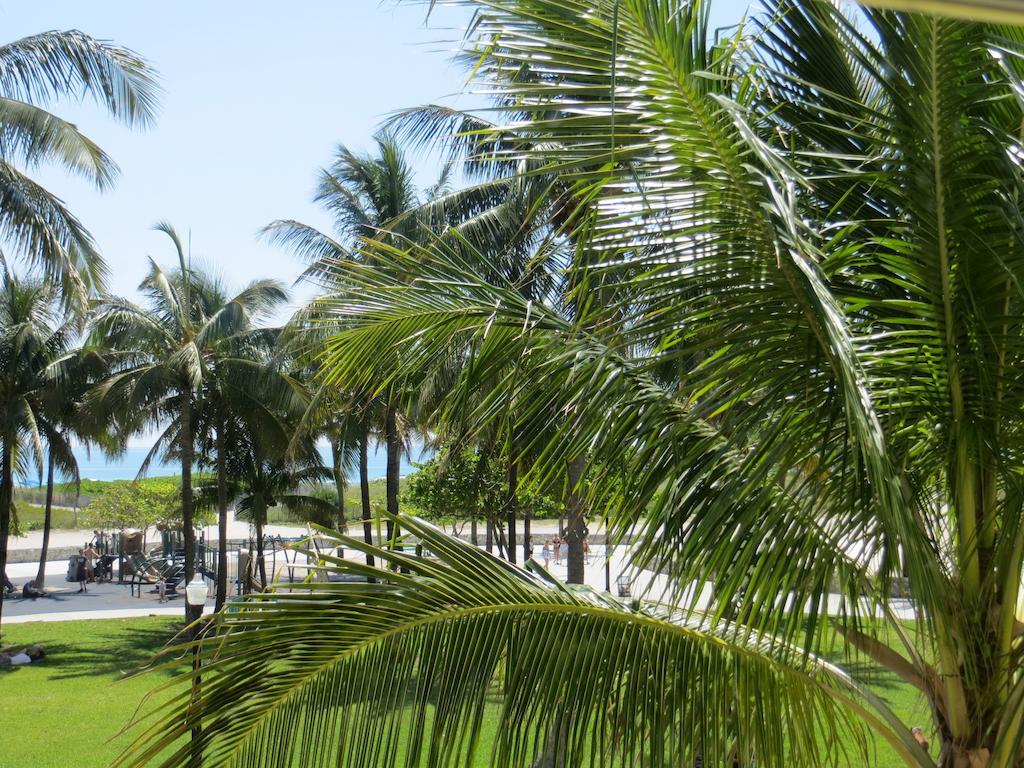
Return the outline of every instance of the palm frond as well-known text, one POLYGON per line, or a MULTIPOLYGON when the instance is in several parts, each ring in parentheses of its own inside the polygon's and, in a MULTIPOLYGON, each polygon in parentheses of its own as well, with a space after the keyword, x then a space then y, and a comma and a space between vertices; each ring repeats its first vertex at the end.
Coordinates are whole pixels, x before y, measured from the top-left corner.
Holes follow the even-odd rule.
POLYGON ((8 98, 0 98, 0 155, 10 162, 22 162, 32 167, 47 162, 56 162, 64 168, 90 179, 101 189, 107 189, 113 184, 118 172, 117 165, 101 148, 80 132, 76 126, 33 104, 8 98))
MULTIPOLYGON (((293 758, 310 765, 336 761, 348 766, 406 764, 470 765, 475 755, 488 754, 497 765, 527 765, 546 752, 571 765, 638 765, 691 764, 699 754, 708 765, 755 759, 759 765, 839 764, 845 757, 834 750, 838 734, 857 731, 845 706, 857 711, 883 703, 863 701, 857 687, 832 667, 810 656, 795 665, 786 650, 752 640, 743 642, 726 630, 652 606, 630 607, 588 590, 568 590, 545 576, 522 571, 409 517, 400 519, 401 527, 417 537, 428 556, 412 556, 326 532, 329 542, 364 551, 405 569, 405 573, 324 557, 318 576, 349 577, 342 581, 311 580, 245 599, 233 612, 220 615, 199 644, 204 676, 200 698, 189 705, 188 691, 174 694, 169 705, 153 711, 152 741, 140 741, 118 764, 139 766, 169 747, 175 750, 161 765, 184 765, 191 759, 189 746, 172 747, 192 726, 201 723, 203 759, 223 765, 267 765, 293 758), (483 717, 497 717, 494 743, 482 741, 480 723, 483 717), (571 685, 550 685, 570 675, 571 685)), ((926 763, 909 733, 888 732, 901 753, 926 763)))
POLYGON ((47 32, 19 39, 0 47, 0 91, 8 98, 43 104, 64 96, 91 96, 114 116, 131 126, 148 126, 154 120, 159 90, 154 71, 139 55, 125 48, 95 39, 77 30, 47 32))

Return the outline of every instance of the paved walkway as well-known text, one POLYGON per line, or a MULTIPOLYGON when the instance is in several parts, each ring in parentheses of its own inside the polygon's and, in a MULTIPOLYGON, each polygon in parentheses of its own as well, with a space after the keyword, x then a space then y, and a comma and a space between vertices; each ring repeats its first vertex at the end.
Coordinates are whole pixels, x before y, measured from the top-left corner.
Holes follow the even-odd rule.
MULTIPOLYGON (((62 561, 50 561, 46 569, 46 590, 49 596, 34 600, 16 599, 3 601, 3 624, 34 621, 61 621, 83 619, 113 619, 163 615, 184 617, 184 599, 179 598, 160 604, 158 595, 146 592, 151 587, 144 587, 141 598, 132 596, 128 586, 111 583, 88 585, 88 593, 78 593, 78 583, 65 581, 67 563, 62 561)), ((13 583, 19 587, 36 576, 37 564, 10 564, 8 574, 13 583)), ((208 607, 212 611, 213 600, 208 607)))
MULTIPOLYGON (((78 584, 65 582, 66 563, 54 561, 47 565, 47 590, 53 596, 34 600, 12 600, 4 602, 3 623, 17 623, 33 621, 58 621, 84 619, 110 619, 152 616, 182 616, 184 611, 183 596, 162 605, 152 587, 144 587, 141 598, 133 596, 127 585, 110 584, 90 585, 88 593, 78 594, 78 584)), ((618 592, 618 579, 626 570, 626 547, 612 547, 607 573, 604 547, 595 546, 585 570, 585 583, 595 589, 604 591, 607 578, 613 593, 618 592)), ((634 580, 630 591, 637 595, 644 592, 656 598, 666 592, 665 578, 649 572, 643 572, 634 580)), ((10 579, 19 587, 35 576, 36 565, 27 563, 9 566, 10 579)), ((695 592, 698 608, 707 605, 710 597, 710 584, 693 583, 689 600, 695 592)), ((914 618, 913 606, 908 600, 898 600, 891 603, 898 618, 914 618)), ((843 598, 839 595, 828 595, 826 611, 831 615, 837 615, 843 608, 843 598)), ((565 559, 556 562, 552 556, 548 568, 553 575, 564 580, 567 576, 565 559)), ((206 610, 212 609, 212 596, 206 610)))
MULTIPOLYGON (((57 621, 83 619, 125 618, 158 615, 182 615, 184 611, 183 596, 162 604, 152 587, 144 585, 141 598, 133 596, 127 584, 110 583, 89 585, 87 593, 78 593, 78 583, 65 581, 67 566, 66 561, 49 561, 46 570, 46 590, 49 596, 32 600, 17 599, 5 601, 3 609, 3 623, 18 623, 32 621, 57 621)), ((17 563, 8 566, 8 574, 13 583, 19 588, 36 576, 37 563, 17 563)), ((603 560, 595 553, 586 569, 588 584, 602 590, 605 584, 605 572, 603 560)), ((616 577, 625 567, 625 551, 613 553, 612 585, 614 590, 616 577)), ((549 569, 557 577, 565 580, 567 567, 563 557, 558 563, 552 558, 549 569)), ((279 573, 288 567, 280 564, 279 573)), ((209 605, 213 604, 212 596, 209 605)))
MULTIPOLYGON (((159 603, 157 594, 145 587, 141 598, 132 596, 127 585, 110 584, 90 585, 88 593, 78 594, 78 584, 65 582, 67 560, 48 562, 46 588, 50 596, 33 600, 8 600, 3 606, 3 623, 70 620, 90 618, 123 618, 156 615, 178 615, 184 613, 183 598, 178 598, 166 604, 159 603)), ((49 544, 51 551, 66 548, 80 549, 94 536, 90 529, 52 531, 49 544)), ((534 541, 534 550, 539 560, 544 539, 551 539, 559 532, 558 520, 532 521, 531 537, 534 541)), ((8 563, 7 573, 13 583, 19 588, 36 576, 37 563, 8 563)), ((587 584, 602 590, 605 585, 605 570, 596 553, 603 548, 595 546, 595 554, 587 570, 587 584)), ((42 531, 32 531, 23 536, 10 539, 9 550, 38 550, 42 543, 42 531)), ((308 535, 309 528, 297 525, 267 525, 264 530, 268 536, 280 536, 286 539, 308 535)), ((236 520, 232 511, 228 523, 228 539, 243 540, 255 535, 248 522, 236 520)), ((612 586, 625 566, 623 553, 613 556, 612 586)), ((550 566, 552 573, 563 579, 567 577, 564 559, 557 563, 552 556, 550 566)), ((206 541, 212 543, 219 539, 216 525, 201 529, 206 541)), ((160 540, 159 532, 153 529, 147 532, 147 545, 151 547, 160 540)), ((446 530, 468 536, 470 525, 466 523, 446 530)), ((517 527, 518 555, 522 560, 522 520, 517 527)), ((352 535, 360 535, 361 528, 352 527, 352 535)), ((485 538, 482 525, 479 530, 480 542, 485 538)))

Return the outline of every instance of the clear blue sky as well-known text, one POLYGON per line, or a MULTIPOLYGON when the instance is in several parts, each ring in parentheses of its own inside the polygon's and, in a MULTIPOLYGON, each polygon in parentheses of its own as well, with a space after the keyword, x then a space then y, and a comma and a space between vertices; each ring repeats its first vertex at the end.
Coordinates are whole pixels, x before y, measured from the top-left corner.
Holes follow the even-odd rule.
MULTIPOLYGON (((292 283, 302 266, 289 255, 256 240, 256 231, 275 218, 294 218, 326 228, 330 222, 310 201, 316 170, 326 164, 339 141, 359 150, 368 149, 379 122, 394 110, 436 100, 458 105, 464 74, 449 62, 449 53, 467 16, 465 10, 437 9, 427 26, 424 5, 377 0, 209 1, 187 0, 156 4, 136 0, 0 2, 0 25, 7 40, 45 30, 75 28, 135 49, 158 69, 165 92, 156 128, 133 134, 87 105, 61 105, 54 111, 74 121, 116 159, 123 171, 115 190, 100 195, 82 182, 44 169, 35 176, 64 199, 95 236, 111 268, 113 292, 132 296, 146 269, 147 254, 168 265, 174 257, 165 236, 150 231, 155 221, 168 220, 184 233, 191 230, 194 258, 212 265, 235 287, 255 278, 274 277, 292 283)), ((715 0, 715 24, 731 23, 741 17, 749 0, 715 0)), ((419 163, 425 185, 432 170, 428 159, 419 163)))

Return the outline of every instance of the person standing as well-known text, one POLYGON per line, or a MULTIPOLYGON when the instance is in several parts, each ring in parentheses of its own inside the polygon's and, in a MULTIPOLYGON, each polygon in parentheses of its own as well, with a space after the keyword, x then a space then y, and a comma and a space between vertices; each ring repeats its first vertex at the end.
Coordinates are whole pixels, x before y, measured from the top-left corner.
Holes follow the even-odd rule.
POLYGON ((98 553, 90 542, 82 553, 85 558, 85 576, 87 582, 93 582, 95 579, 95 563, 98 553))
POLYGON ((80 587, 77 593, 83 593, 87 592, 87 580, 86 563, 88 562, 84 554, 84 550, 80 548, 78 561, 76 564, 76 574, 80 587))

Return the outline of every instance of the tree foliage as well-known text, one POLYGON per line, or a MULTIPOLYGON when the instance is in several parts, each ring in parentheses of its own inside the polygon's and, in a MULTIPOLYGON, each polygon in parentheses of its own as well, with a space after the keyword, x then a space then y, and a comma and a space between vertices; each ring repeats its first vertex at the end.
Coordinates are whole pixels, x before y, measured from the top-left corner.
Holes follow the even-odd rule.
POLYGON ((153 69, 135 52, 74 30, 45 32, 0 45, 0 235, 14 250, 0 254, 0 267, 9 268, 9 256, 18 255, 61 289, 60 299, 78 312, 84 312, 87 299, 104 289, 107 270, 88 231, 58 197, 37 183, 26 173, 43 165, 53 165, 89 180, 101 190, 111 187, 119 171, 113 159, 73 124, 46 110, 52 103, 66 97, 78 99, 89 97, 115 118, 130 126, 145 127, 154 121, 159 90, 153 69))
MULTIPOLYGON (((324 559, 327 573, 378 581, 276 593, 252 602, 267 620, 247 638, 225 619, 200 650, 224 664, 202 703, 166 714, 158 741, 140 741, 135 755, 155 754, 199 720, 211 755, 243 766, 336 756, 347 764, 468 764, 491 682, 505 716, 497 764, 527 765, 551 744, 574 764, 657 766, 690 764, 698 751, 713 764, 816 765, 827 763, 803 726, 838 731, 856 721, 871 728, 911 766, 1018 766, 1024 764, 1024 681, 1019 611, 1024 554, 1021 472, 1024 388, 1015 373, 1024 363, 1024 172, 1024 29, 809 0, 773 0, 732 37, 714 33, 705 0, 464 0, 476 13, 462 50, 475 82, 492 98, 490 120, 458 121, 457 143, 522 176, 554 176, 558 203, 545 213, 571 246, 561 269, 563 290, 536 297, 523 290, 522 274, 496 270, 493 248, 452 228, 366 237, 353 252, 325 251, 321 270, 338 289, 318 304, 331 330, 323 356, 326 380, 378 394, 412 381, 444 382, 443 411, 436 420, 472 437, 515 436, 535 487, 551 487, 584 462, 586 504, 606 520, 611 537, 633 536, 632 566, 659 574, 661 606, 642 606, 605 624, 574 601, 600 600, 554 584, 534 591, 531 575, 439 537, 419 522, 401 521, 426 541, 436 560, 374 550, 398 572, 324 559), (884 703, 816 656, 836 641, 888 668, 927 697, 939 756, 928 755, 884 703), (572 691, 546 686, 534 671, 549 650, 588 662, 572 691), (262 632, 289 636, 288 657, 246 667, 262 632), (909 581, 917 631, 905 631, 892 596, 896 579, 909 581), (660 610, 667 625, 695 643, 661 644, 643 618, 660 610), (666 669, 686 669, 701 698, 694 708, 666 669), (255 703, 236 704, 233 686, 263 686, 255 703), (413 748, 400 758, 394 745, 409 733, 413 748), (315 634, 337 619, 338 635, 315 634)), ((428 109, 410 129, 428 135, 452 125, 451 115, 428 109)))
MULTIPOLYGON (((506 489, 506 466, 475 449, 465 447, 447 446, 425 462, 415 464, 416 471, 408 476, 402 499, 407 508, 428 519, 484 519, 489 512, 495 514, 500 511, 498 503, 506 489)), ((552 496, 538 494, 524 487, 517 493, 517 507, 521 513, 540 519, 558 518, 565 510, 552 496)))
POLYGON ((97 496, 82 510, 81 519, 83 525, 98 530, 118 530, 128 528, 145 529, 151 527, 166 529, 180 529, 182 524, 181 511, 181 485, 173 479, 161 479, 142 483, 119 482, 110 485, 103 494, 97 496))

